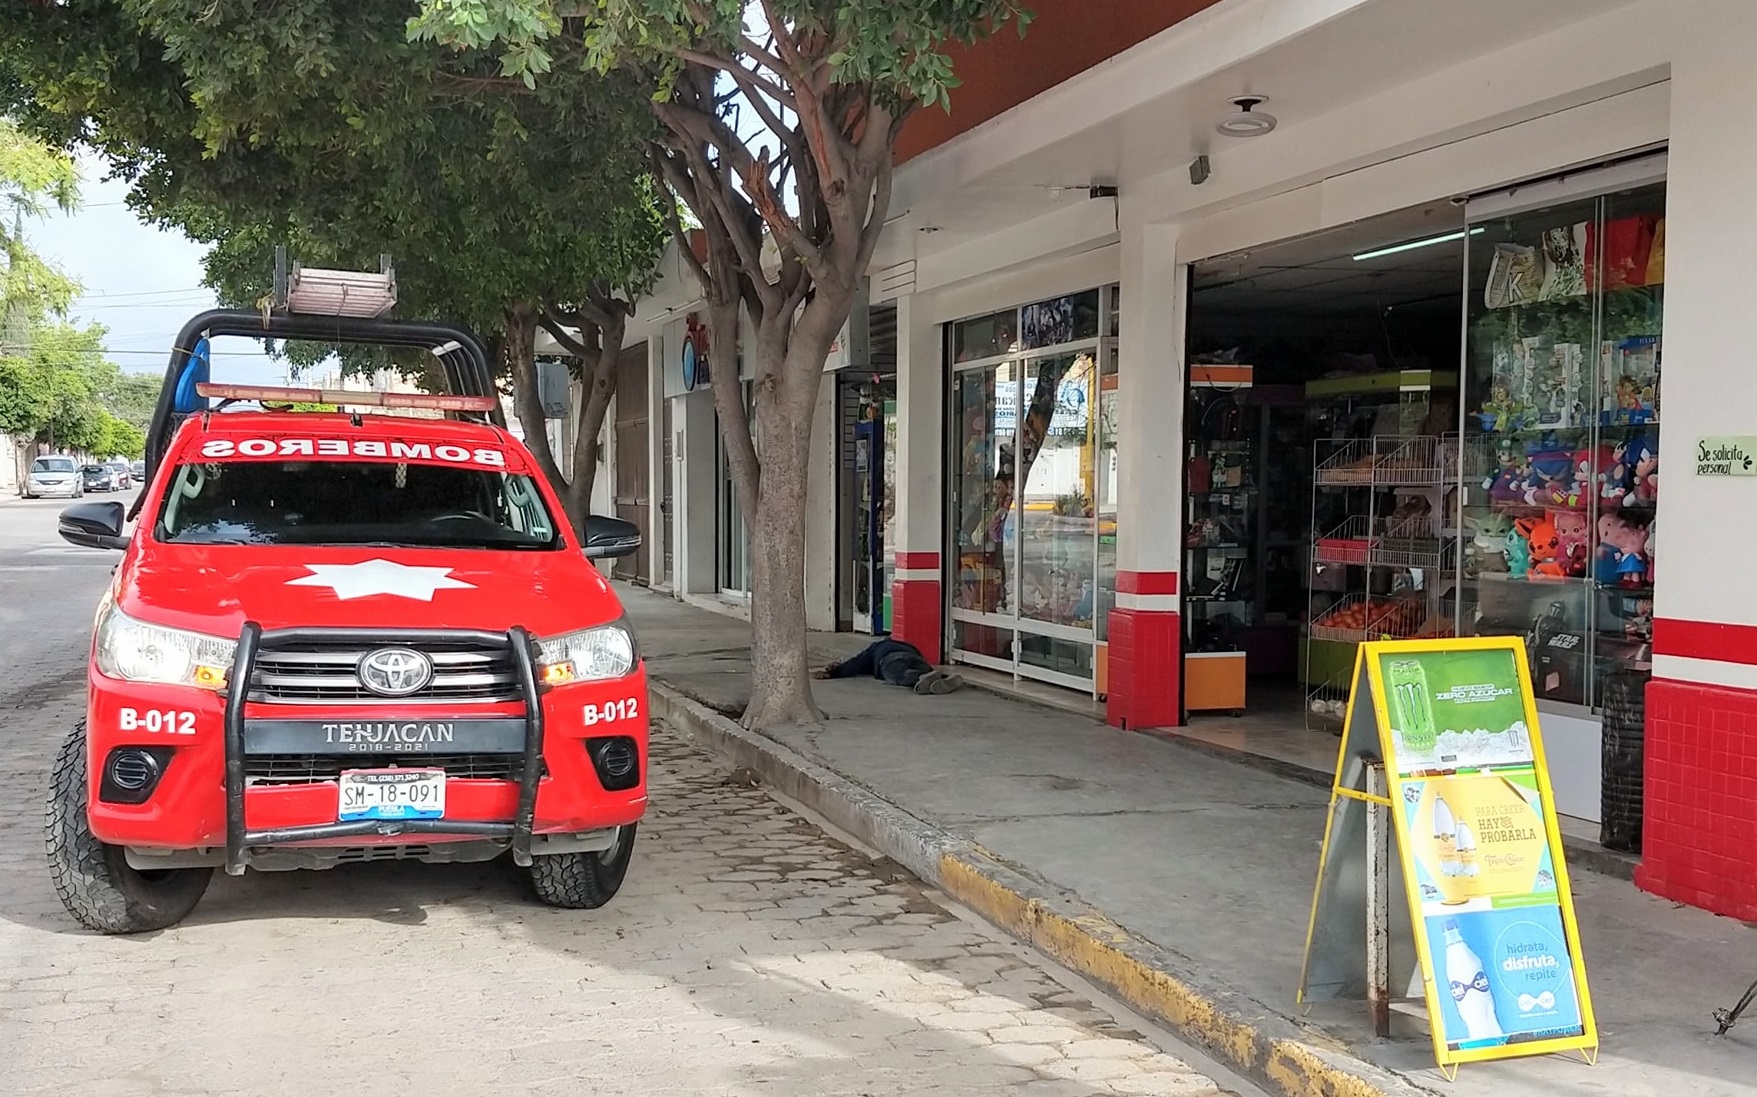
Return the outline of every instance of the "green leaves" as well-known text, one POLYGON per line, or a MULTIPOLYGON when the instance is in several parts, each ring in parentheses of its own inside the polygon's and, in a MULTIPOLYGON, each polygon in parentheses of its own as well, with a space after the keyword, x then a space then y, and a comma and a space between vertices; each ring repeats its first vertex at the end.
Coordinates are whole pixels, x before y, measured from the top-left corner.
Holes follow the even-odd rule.
MULTIPOLYGON (((266 4, 216 4, 209 0, 69 0, 64 4, 9 3, 0 19, 0 95, 12 92, 9 107, 39 133, 100 149, 132 183, 131 202, 147 217, 212 245, 207 280, 229 304, 250 307, 268 290, 276 244, 307 265, 376 268, 380 252, 391 252, 397 265, 402 316, 456 319, 491 333, 510 300, 565 300, 600 282, 637 291, 650 281, 664 239, 645 156, 654 128, 644 86, 623 74, 599 75, 556 63, 546 46, 562 28, 552 5, 538 2, 287 0, 266 4)), ((294 360, 315 361, 329 348, 291 347, 294 360)))

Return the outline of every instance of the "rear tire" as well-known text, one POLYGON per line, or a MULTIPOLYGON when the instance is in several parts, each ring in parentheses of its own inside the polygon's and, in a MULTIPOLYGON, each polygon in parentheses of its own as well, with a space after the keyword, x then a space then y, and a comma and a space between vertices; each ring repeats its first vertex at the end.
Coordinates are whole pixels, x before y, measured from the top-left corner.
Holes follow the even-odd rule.
POLYGON ((618 892, 624 880, 631 860, 637 823, 619 827, 615 843, 611 849, 599 852, 580 852, 533 856, 529 874, 539 900, 548 906, 572 910, 597 909, 607 904, 618 892))
POLYGON ((131 934, 164 929, 181 921, 195 908, 211 880, 212 868, 175 869, 144 872, 128 865, 122 848, 102 843, 91 832, 87 815, 88 764, 85 722, 81 721, 63 743, 54 764, 45 828, 49 867, 56 892, 67 911, 85 927, 104 934, 131 934))

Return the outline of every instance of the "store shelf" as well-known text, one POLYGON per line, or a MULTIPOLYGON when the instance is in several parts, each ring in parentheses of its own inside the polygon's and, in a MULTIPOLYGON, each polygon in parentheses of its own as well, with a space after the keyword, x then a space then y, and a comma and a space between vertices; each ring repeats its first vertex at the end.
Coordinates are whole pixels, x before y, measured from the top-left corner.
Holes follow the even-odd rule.
POLYGON ((1390 638, 1407 638, 1419 631, 1425 617, 1425 609, 1419 600, 1404 598, 1384 598, 1352 593, 1308 625, 1308 634, 1315 639, 1346 643, 1358 643, 1390 638))
POLYGON ((1379 436, 1369 439, 1354 439, 1329 443, 1333 447, 1327 455, 1320 449, 1316 461, 1315 484, 1327 487, 1433 488, 1453 483, 1451 472, 1458 458, 1458 440, 1454 437, 1417 436, 1413 437, 1379 436))
POLYGON ((1315 563, 1323 563, 1345 565, 1358 565, 1368 563, 1376 541, 1370 537, 1370 521, 1365 515, 1353 515, 1339 526, 1317 539, 1313 546, 1312 558, 1315 563))
POLYGON ((1451 561, 1453 554, 1445 543, 1437 539, 1406 539, 1392 540, 1388 538, 1375 543, 1369 555, 1369 564, 1398 567, 1437 570, 1451 561))

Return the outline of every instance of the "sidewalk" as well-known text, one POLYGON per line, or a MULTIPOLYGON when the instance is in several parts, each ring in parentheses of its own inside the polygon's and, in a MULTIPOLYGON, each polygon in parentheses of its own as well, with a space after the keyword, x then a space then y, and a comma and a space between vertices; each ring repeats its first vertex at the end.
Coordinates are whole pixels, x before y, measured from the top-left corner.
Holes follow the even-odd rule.
MULTIPOLYGON (((1757 974, 1757 939, 1745 925, 1653 898, 1626 882, 1572 865, 1576 903, 1603 1049, 1596 1067, 1557 1057, 1468 1066, 1449 1084, 1434 1067, 1425 1021, 1399 1015, 1392 1040, 1374 1040, 1363 1003, 1325 1004, 1301 1018, 1294 1003, 1328 798, 1323 790, 1174 741, 1125 731, 976 690, 925 698, 873 681, 815 682, 826 724, 759 737, 740 732, 723 714, 737 715, 747 695, 748 625, 625 585, 621 587, 655 686, 654 708, 686 734, 731 752, 778 790, 800 799, 934 884, 1122 996, 1275 1091, 1291 1094, 1457 1093, 1462 1097, 1696 1097, 1757 1097, 1757 1012, 1724 1038, 1715 1038, 1711 1010, 1732 1005, 1757 974)), ((813 661, 834 659, 861 646, 860 636, 813 634, 813 661)), ((1393 972, 1411 971, 1414 956, 1406 943, 1393 972)))

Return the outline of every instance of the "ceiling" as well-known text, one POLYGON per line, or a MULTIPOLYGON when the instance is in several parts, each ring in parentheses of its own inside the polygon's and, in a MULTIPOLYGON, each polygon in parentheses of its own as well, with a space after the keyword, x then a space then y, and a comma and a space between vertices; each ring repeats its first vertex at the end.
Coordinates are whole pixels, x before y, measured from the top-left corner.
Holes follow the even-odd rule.
POLYGON ((1448 202, 1374 218, 1317 234, 1198 263, 1192 271, 1193 309, 1205 314, 1274 312, 1306 316, 1382 314, 1389 310, 1457 313, 1462 286, 1465 244, 1462 238, 1358 261, 1353 256, 1393 246, 1461 232, 1464 228, 1462 210, 1448 202))
POLYGON ((1066 203, 1088 201, 1082 188, 1094 184, 1130 185, 1181 168, 1194 156, 1226 143, 1213 135, 1213 124, 1232 108, 1227 99, 1247 91, 1265 94, 1284 130, 1437 72, 1636 0, 1502 0, 1376 0, 1227 68, 1180 82, 1173 78, 1166 93, 1111 112, 1082 116, 1067 134, 1053 134, 1034 144, 1020 127, 1030 111, 1044 109, 1051 98, 1071 92, 1083 76, 912 162, 899 178, 896 217, 914 227, 933 226, 933 234, 896 233, 880 258, 879 265, 947 250, 1054 213, 1066 203), (1024 139, 1006 162, 979 161, 992 154, 992 145, 972 155, 970 141, 991 129, 1024 139))

